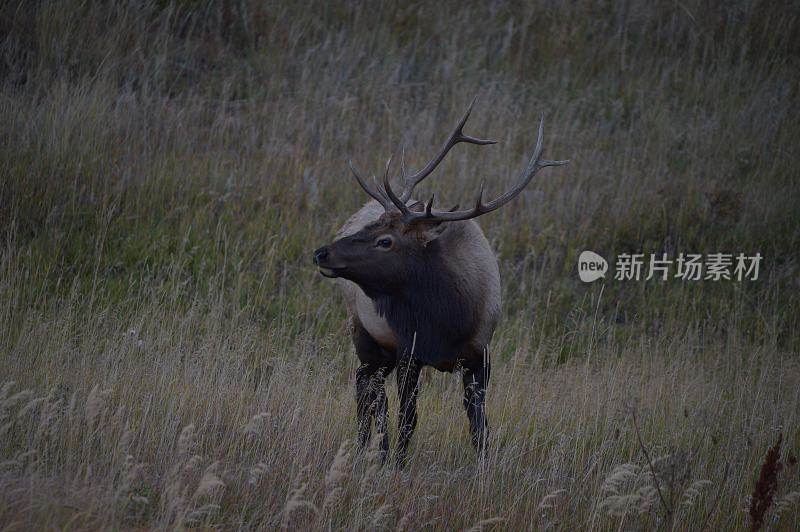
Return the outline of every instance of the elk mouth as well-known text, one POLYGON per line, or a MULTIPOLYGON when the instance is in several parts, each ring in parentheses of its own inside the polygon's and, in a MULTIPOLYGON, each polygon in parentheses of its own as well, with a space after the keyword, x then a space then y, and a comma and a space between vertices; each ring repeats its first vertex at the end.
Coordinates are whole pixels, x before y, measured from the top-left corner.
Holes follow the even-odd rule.
POLYGON ((340 277, 339 272, 345 269, 343 268, 333 268, 319 265, 319 270, 322 275, 329 278, 335 278, 340 277))
POLYGON ((326 277, 333 278, 340 277, 339 273, 345 269, 344 267, 338 267, 330 265, 329 262, 331 259, 329 246, 324 246, 314 251, 313 258, 314 263, 317 265, 321 274, 326 277))

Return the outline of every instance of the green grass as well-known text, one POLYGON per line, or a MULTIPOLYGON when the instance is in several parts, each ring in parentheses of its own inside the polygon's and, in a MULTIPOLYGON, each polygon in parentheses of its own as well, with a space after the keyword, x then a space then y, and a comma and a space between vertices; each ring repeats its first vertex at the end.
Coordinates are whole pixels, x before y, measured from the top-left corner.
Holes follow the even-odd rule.
POLYGON ((798 211, 800 10, 791 2, 735 2, 721 9, 699 2, 535 3, 407 5, 316 2, 303 7, 269 2, 68 2, 13 2, 0 10, 0 381, 10 382, 0 409, 0 526, 11 528, 144 528, 177 526, 361 528, 506 528, 699 528, 748 528, 746 506, 766 451, 783 432, 783 470, 770 525, 789 529, 798 518, 798 477, 788 458, 799 453, 798 394, 800 218, 798 211), (545 157, 571 159, 569 166, 546 170, 513 204, 478 221, 498 254, 503 281, 503 317, 492 345, 494 366, 489 403, 494 445, 485 472, 476 467, 460 405, 459 378, 425 372, 420 424, 408 472, 376 468, 371 455, 346 457, 354 431, 353 356, 340 294, 314 270, 309 257, 365 199, 346 168, 347 157, 374 173, 404 143, 409 167, 422 166, 476 94, 478 101, 466 131, 502 141, 493 147, 458 146, 418 194, 449 204, 468 202, 482 178, 491 197, 511 185, 533 146, 539 116, 545 114, 545 157), (576 256, 586 248, 611 258, 622 252, 762 253, 762 276, 754 282, 579 282, 576 256), (652 496, 653 478, 633 428, 633 411, 651 457, 670 457, 657 463, 659 484, 673 499, 666 505, 652 496), (711 481, 689 505, 676 503, 697 480, 711 481), (640 468, 626 477, 624 463, 640 468))

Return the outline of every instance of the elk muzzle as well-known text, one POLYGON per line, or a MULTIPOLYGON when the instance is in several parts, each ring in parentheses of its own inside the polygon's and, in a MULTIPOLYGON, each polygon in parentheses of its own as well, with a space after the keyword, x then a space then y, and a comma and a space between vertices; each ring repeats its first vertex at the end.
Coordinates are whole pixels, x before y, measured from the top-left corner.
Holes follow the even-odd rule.
POLYGON ((338 276, 335 271, 337 269, 329 265, 330 251, 329 246, 323 246, 314 251, 313 258, 314 263, 319 267, 320 273, 324 276, 331 278, 339 277, 338 276))

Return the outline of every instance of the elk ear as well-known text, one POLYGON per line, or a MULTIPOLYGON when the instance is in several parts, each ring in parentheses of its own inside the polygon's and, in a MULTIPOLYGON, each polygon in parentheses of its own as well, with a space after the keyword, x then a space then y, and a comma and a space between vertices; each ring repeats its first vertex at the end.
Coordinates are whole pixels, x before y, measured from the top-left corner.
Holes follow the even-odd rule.
MULTIPOLYGON (((414 224, 414 228, 418 233, 420 239, 425 247, 445 233, 450 224, 445 223, 441 220, 429 220, 423 219, 417 220, 414 224)), ((421 202, 416 202, 409 206, 410 210, 421 212, 425 209, 425 204, 421 202)), ((459 206, 455 205, 449 212, 456 211, 459 206)), ((431 202, 434 200, 431 197, 431 202)))
POLYGON ((419 229, 418 229, 420 237, 424 245, 426 246, 438 238, 445 233, 449 226, 449 224, 441 222, 427 222, 420 224, 419 229))

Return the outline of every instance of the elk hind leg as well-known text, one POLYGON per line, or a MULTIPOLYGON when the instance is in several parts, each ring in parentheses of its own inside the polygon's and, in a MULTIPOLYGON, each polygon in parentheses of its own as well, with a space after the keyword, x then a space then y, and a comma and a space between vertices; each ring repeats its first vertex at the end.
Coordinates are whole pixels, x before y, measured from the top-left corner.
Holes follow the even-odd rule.
POLYGON ((486 443, 488 435, 488 425, 485 400, 490 370, 489 360, 481 358, 481 363, 471 364, 464 369, 463 375, 464 395, 463 402, 468 418, 472 443, 478 453, 480 458, 484 458, 486 449, 486 443))

